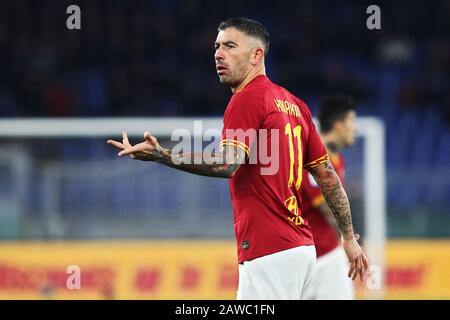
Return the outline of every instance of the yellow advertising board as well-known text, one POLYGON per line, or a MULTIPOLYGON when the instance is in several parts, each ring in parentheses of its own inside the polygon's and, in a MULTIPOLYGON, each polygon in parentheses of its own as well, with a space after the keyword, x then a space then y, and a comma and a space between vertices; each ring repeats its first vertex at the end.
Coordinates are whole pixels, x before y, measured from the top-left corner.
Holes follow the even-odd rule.
MULTIPOLYGON (((197 241, 143 241, 77 242, 11 243, 7 242, 0 244, 0 299, 235 299, 238 279, 235 246, 233 241, 197 241), (75 266, 79 269, 80 289, 74 288, 72 281, 75 274, 69 266, 75 266)), ((450 299, 450 241, 414 241, 389 241, 386 254, 387 262, 384 291, 384 297, 390 299, 450 299)))
POLYGON ((234 299, 237 281, 236 255, 234 245, 229 242, 208 241, 130 242, 116 242, 41 243, 19 244, 0 244, 0 299, 163 299, 234 299), (80 266, 80 289, 68 289, 67 283, 72 273, 66 273, 68 267, 73 265, 80 266))
POLYGON ((450 299, 450 240, 397 240, 388 242, 386 255, 387 265, 385 284, 386 290, 385 299, 450 299))

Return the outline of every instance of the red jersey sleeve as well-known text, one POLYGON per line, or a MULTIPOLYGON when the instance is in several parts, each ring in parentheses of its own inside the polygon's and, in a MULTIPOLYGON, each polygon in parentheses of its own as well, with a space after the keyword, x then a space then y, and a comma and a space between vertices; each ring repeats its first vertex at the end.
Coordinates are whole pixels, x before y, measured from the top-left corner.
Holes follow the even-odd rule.
POLYGON ((242 92, 234 95, 228 105, 224 115, 224 125, 220 145, 221 151, 225 145, 232 145, 243 149, 248 157, 252 146, 255 142, 257 140, 258 130, 260 128, 264 118, 264 104, 251 94, 251 92, 242 92))
POLYGON ((320 165, 329 159, 329 158, 322 141, 313 121, 312 120, 311 113, 308 111, 305 115, 305 120, 307 121, 309 128, 309 134, 308 138, 306 142, 305 149, 304 168, 308 169, 313 168, 320 165))

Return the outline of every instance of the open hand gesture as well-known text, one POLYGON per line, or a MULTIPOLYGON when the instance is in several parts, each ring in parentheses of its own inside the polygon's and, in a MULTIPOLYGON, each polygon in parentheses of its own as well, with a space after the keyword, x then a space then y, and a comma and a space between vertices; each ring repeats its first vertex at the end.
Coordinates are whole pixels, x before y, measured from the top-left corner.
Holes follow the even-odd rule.
POLYGON ((357 234, 351 239, 343 241, 343 246, 350 263, 350 268, 348 273, 348 277, 352 277, 354 281, 358 276, 360 276, 361 281, 364 281, 364 277, 369 267, 369 263, 367 258, 357 241, 359 239, 359 235, 357 234))
POLYGON ((107 140, 107 143, 112 145, 116 147, 121 150, 118 154, 118 156, 130 155, 131 158, 134 159, 146 161, 154 161, 161 157, 162 148, 159 144, 156 138, 148 132, 144 132, 144 142, 132 146, 129 141, 127 133, 125 131, 121 133, 123 137, 122 143, 114 140, 107 140))

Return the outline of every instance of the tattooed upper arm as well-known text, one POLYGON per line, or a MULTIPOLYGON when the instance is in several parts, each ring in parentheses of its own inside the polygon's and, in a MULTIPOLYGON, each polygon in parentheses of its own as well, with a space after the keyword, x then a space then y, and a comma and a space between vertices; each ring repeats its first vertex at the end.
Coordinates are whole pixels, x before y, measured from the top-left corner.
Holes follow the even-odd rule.
POLYGON ((222 162, 223 164, 216 167, 211 170, 226 177, 232 177, 239 168, 241 164, 244 164, 246 160, 246 153, 243 149, 236 146, 230 145, 225 145, 221 154, 222 158, 222 162))
POLYGON ((231 164, 244 164, 246 160, 246 153, 242 148, 232 145, 225 145, 223 151, 224 161, 225 159, 224 163, 231 164))
POLYGON ((318 166, 311 168, 308 169, 318 183, 318 181, 316 180, 327 178, 335 174, 336 174, 334 168, 329 160, 325 161, 325 162, 318 166))

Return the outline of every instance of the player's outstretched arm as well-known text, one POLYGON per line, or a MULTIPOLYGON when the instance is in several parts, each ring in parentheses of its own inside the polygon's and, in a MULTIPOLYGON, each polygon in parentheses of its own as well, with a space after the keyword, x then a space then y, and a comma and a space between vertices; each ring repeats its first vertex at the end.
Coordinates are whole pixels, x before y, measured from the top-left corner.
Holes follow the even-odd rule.
POLYGON ((323 194, 336 220, 338 226, 343 236, 343 246, 350 262, 349 276, 354 280, 359 275, 362 281, 369 266, 368 260, 358 243, 359 235, 354 235, 349 202, 345 191, 338 176, 329 160, 324 163, 316 167, 309 169, 320 187, 323 194))
POLYGON ((172 154, 171 150, 164 148, 158 143, 157 139, 148 132, 144 132, 144 142, 135 145, 131 145, 126 132, 122 132, 123 138, 122 143, 114 140, 108 140, 107 143, 112 145, 121 150, 118 154, 120 156, 129 155, 133 159, 145 161, 151 161, 160 163, 176 169, 200 175, 227 178, 231 178, 237 170, 241 164, 245 162, 245 151, 237 147, 231 146, 225 146, 223 152, 219 152, 214 154, 200 153, 194 153, 172 154))

